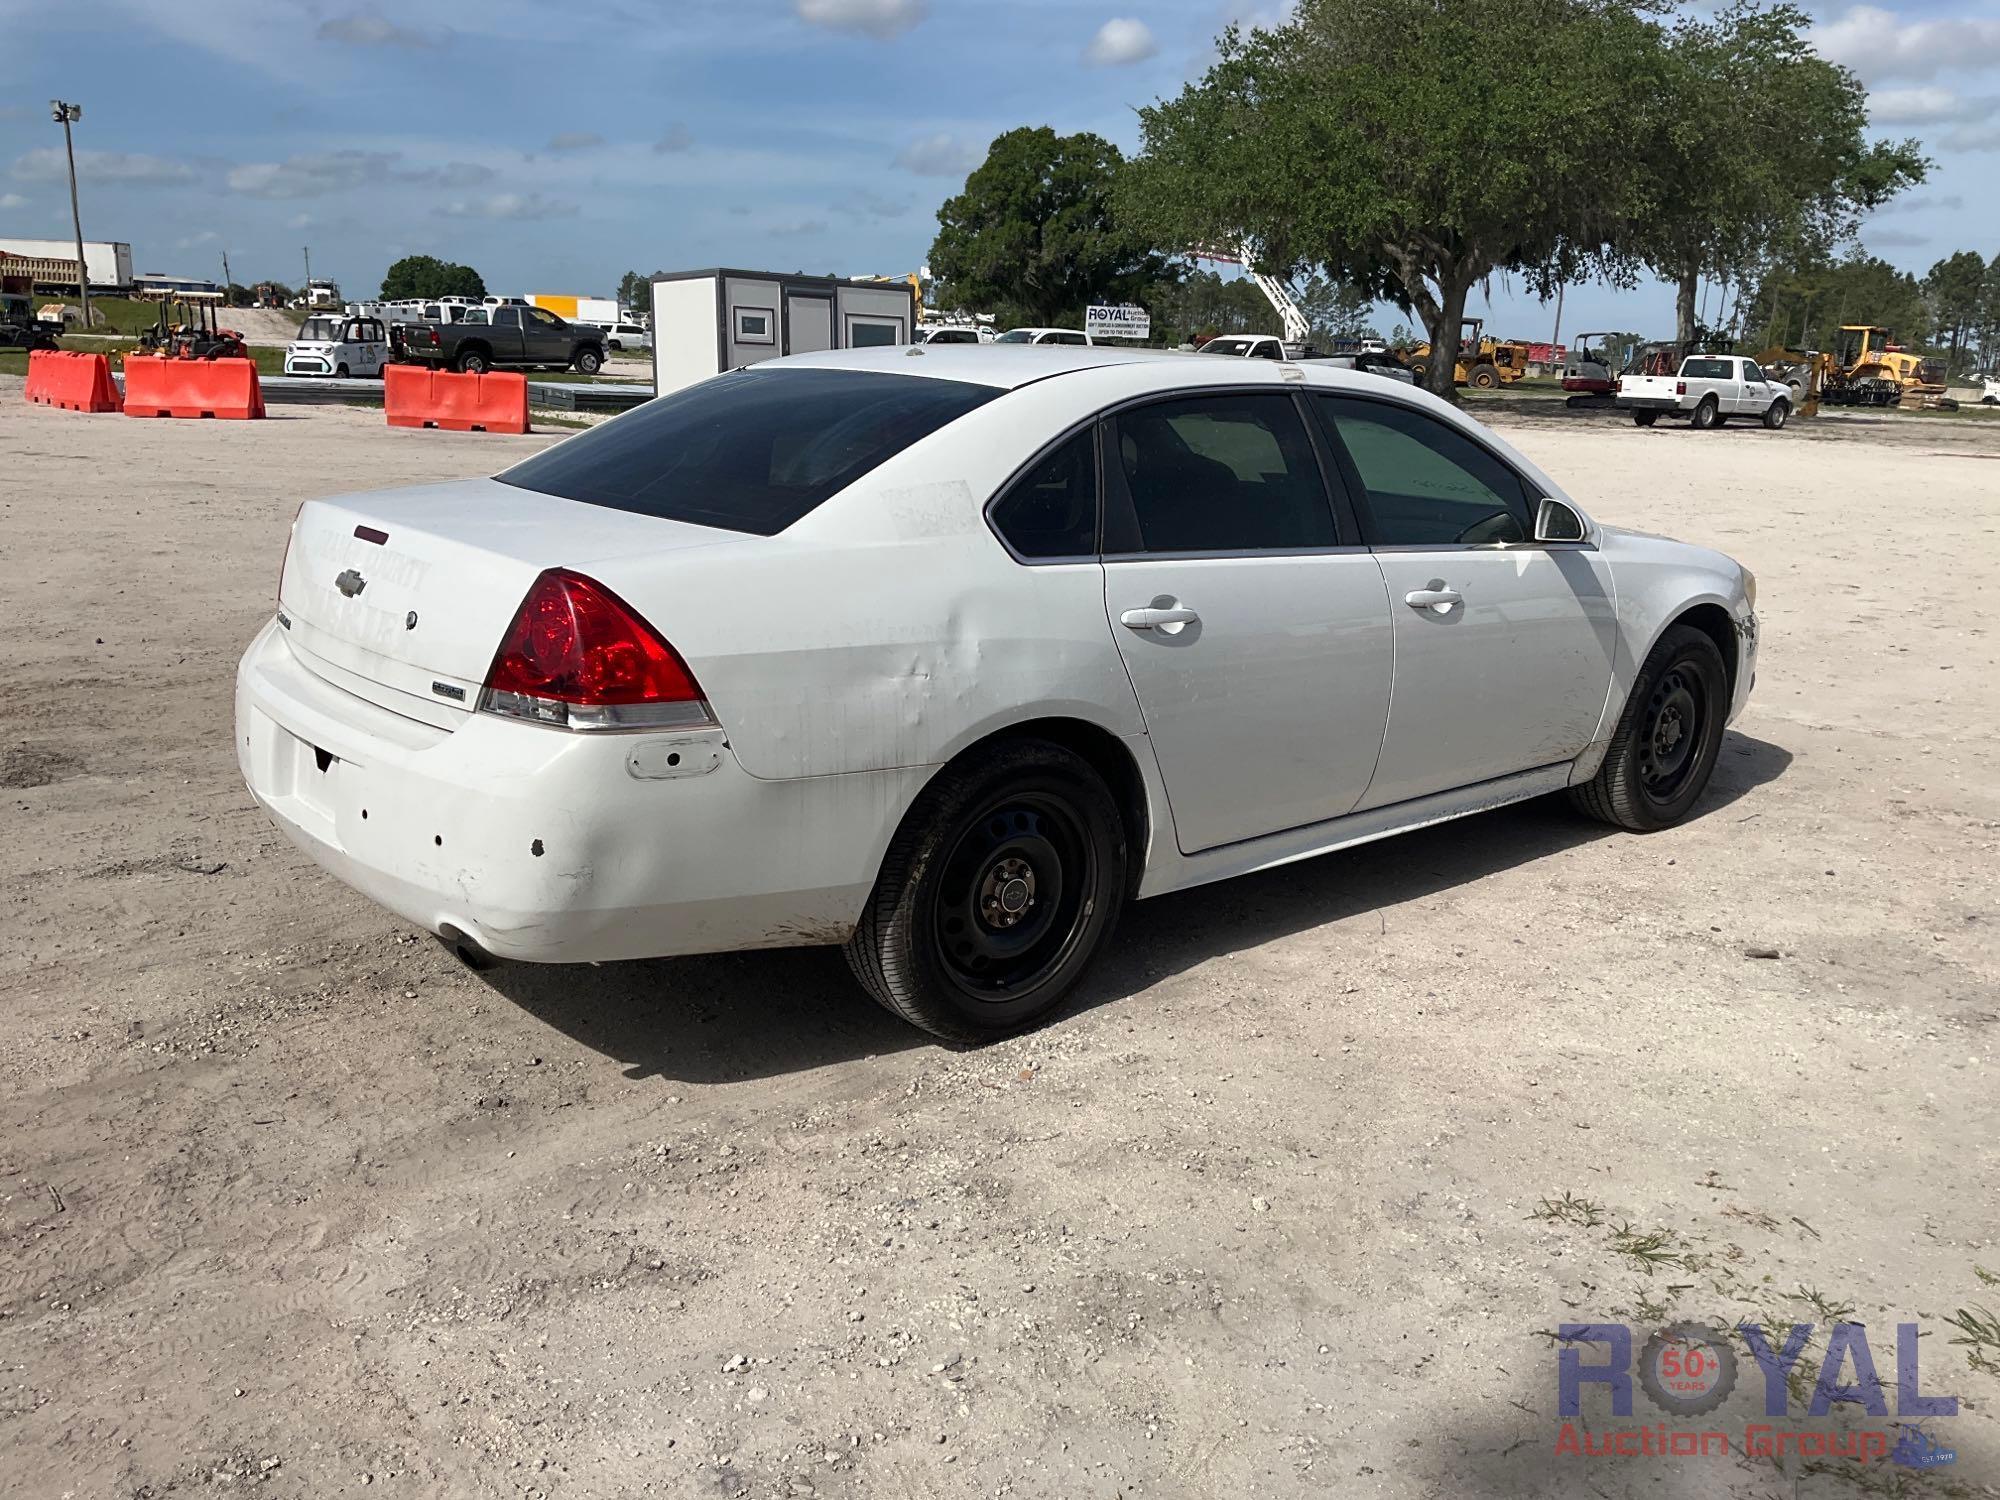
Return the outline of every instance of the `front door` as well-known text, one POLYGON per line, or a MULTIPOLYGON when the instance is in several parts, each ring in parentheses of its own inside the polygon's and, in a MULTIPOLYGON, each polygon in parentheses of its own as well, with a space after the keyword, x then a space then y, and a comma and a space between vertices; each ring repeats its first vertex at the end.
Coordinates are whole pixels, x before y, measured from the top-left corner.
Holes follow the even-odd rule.
POLYGON ((784 352, 795 355, 832 349, 833 305, 831 298, 790 292, 786 297, 785 307, 788 342, 784 352))
POLYGON ((1121 411, 1107 424, 1104 585, 1109 624, 1140 704, 1169 801, 1178 848, 1190 853, 1339 816, 1356 806, 1373 773, 1388 709, 1392 650, 1387 598, 1380 568, 1333 505, 1297 397, 1278 391, 1186 396, 1121 411))
POLYGON ((1504 459, 1456 427, 1404 404, 1318 394, 1312 398, 1364 503, 1363 523, 1385 577, 1395 640, 1394 696, 1378 768, 1360 806, 1377 807, 1571 759, 1591 743, 1611 684, 1616 627, 1610 571, 1591 545, 1532 543, 1532 507, 1540 498, 1504 459))

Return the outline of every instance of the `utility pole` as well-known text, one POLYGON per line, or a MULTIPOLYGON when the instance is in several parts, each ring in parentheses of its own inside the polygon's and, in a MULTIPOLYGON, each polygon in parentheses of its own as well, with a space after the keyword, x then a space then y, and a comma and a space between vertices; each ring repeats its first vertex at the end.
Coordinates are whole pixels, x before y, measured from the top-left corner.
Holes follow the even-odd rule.
POLYGON ((310 247, 303 247, 306 281, 302 290, 304 297, 305 303, 309 308, 311 301, 310 247))
POLYGON ((222 267, 224 275, 223 288, 223 299, 225 307, 229 302, 229 289, 232 283, 226 249, 221 252, 222 267))
POLYGON ((1554 328, 1552 332, 1551 343, 1552 356, 1556 349, 1560 347, 1560 330, 1563 313, 1563 302, 1566 286, 1559 284, 1554 328))
POLYGON ((64 131, 78 268, 79 289, 83 330, 87 333, 92 329, 87 270, 85 260, 71 125, 81 119, 81 106, 60 100, 51 100, 52 120, 62 125, 64 131))

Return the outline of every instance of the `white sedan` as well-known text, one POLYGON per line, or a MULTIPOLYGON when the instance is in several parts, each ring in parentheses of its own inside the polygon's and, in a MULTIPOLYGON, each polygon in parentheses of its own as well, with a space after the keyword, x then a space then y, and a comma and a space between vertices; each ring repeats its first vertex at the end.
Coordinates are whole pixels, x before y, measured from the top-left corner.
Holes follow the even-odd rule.
POLYGON ((917 1025, 958 1040, 992 1037, 1043 1017, 1076 985, 1126 902, 1262 869, 1564 788, 1584 811, 1639 832, 1676 824, 1696 805, 1756 671, 1755 580, 1725 555, 1594 523, 1550 478, 1476 422, 1424 392, 1317 364, 1190 360, 1141 350, 933 347, 853 350, 768 361, 667 395, 489 478, 306 502, 294 522, 276 612, 241 661, 235 746, 249 789, 297 845, 336 876, 476 960, 599 961, 786 944, 842 944, 868 992, 917 1025))

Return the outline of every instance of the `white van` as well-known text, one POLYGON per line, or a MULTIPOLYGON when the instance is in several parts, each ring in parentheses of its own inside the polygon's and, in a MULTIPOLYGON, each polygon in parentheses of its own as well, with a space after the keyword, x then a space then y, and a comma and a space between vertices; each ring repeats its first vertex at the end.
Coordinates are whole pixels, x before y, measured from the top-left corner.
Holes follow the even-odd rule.
POLYGON ((383 321, 373 316, 351 316, 344 314, 319 314, 306 318, 296 339, 288 346, 283 365, 284 374, 306 376, 379 376, 390 355, 383 321))

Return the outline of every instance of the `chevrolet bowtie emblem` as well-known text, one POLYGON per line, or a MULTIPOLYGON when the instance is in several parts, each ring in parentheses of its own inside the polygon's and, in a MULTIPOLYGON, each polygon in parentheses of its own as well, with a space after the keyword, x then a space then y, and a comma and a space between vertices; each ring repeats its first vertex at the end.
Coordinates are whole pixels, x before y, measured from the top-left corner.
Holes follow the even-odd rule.
POLYGON ((339 574, 335 580, 335 586, 345 597, 352 598, 360 594, 366 586, 366 579, 356 569, 348 569, 339 574))

